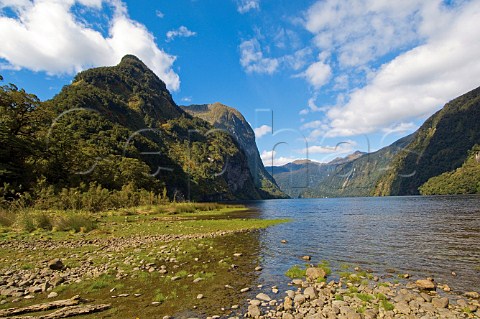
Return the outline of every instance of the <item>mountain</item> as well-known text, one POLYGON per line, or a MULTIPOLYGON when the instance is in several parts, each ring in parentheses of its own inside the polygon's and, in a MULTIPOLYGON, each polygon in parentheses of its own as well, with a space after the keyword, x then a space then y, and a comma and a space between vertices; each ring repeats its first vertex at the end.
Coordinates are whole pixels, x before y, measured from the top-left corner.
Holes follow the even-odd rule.
POLYGON ((378 182, 374 191, 374 195, 382 196, 391 195, 414 195, 419 194, 419 187, 431 178, 457 169, 466 161, 469 152, 475 145, 480 143, 480 87, 449 102, 439 111, 426 120, 424 124, 415 132, 412 142, 392 160, 391 167, 378 182))
POLYGON ((247 156, 232 136, 220 131, 210 133, 214 127, 202 119, 190 115, 177 106, 165 85, 143 62, 134 56, 126 55, 117 66, 91 69, 79 73, 70 85, 65 86, 60 93, 43 106, 53 111, 54 125, 46 132, 49 150, 52 156, 47 160, 48 164, 42 174, 49 183, 56 183, 58 187, 74 187, 83 183, 94 182, 108 188, 122 188, 125 182, 139 183, 139 187, 156 189, 164 186, 171 197, 204 201, 220 200, 261 199, 263 191, 257 188, 249 168, 247 156))
POLYGON ((287 197, 280 189, 273 178, 266 170, 261 159, 255 140, 255 135, 253 130, 249 124, 238 110, 219 103, 212 104, 181 106, 182 109, 193 116, 201 118, 211 124, 217 129, 225 131, 234 138, 246 155, 248 161, 248 165, 253 176, 255 184, 262 194, 262 198, 283 198, 287 197))
POLYGON ((480 193, 480 145, 476 144, 473 149, 469 151, 469 156, 462 166, 453 171, 447 172, 431 178, 418 189, 422 195, 440 195, 463 194, 473 194, 480 193))
POLYGON ((389 164, 393 157, 407 145, 413 137, 410 135, 399 140, 391 145, 372 153, 364 153, 358 151, 343 158, 337 158, 326 164, 322 164, 310 161, 300 165, 294 163, 290 163, 280 167, 274 167, 270 168, 274 173, 274 177, 279 185, 289 196, 307 198, 361 196, 370 196, 378 180, 389 168, 389 164))

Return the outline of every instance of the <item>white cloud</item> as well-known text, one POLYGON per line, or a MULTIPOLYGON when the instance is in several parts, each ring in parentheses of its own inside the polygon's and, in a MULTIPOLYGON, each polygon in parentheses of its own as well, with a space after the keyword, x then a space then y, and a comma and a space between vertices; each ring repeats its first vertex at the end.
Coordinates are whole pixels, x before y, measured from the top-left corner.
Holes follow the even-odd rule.
POLYGON ((296 71, 299 70, 305 66, 310 58, 312 51, 309 47, 295 51, 293 54, 284 56, 281 60, 286 65, 292 69, 296 71))
POLYGON ((52 75, 73 74, 89 67, 117 64, 125 54, 134 54, 144 61, 166 84, 170 90, 178 90, 180 86, 179 76, 171 69, 176 58, 166 53, 156 45, 154 37, 143 25, 129 18, 127 14, 125 5, 119 0, 67 0, 63 1, 51 0, 24 1, 18 0, 2 0, 0 4, 0 9, 7 7, 16 12, 17 17, 13 18, 5 16, 4 12, 0 11, 0 37, 2 41, 0 48, 0 57, 8 62, 0 64, 1 69, 28 69, 34 71, 44 71, 52 75), (70 9, 75 4, 85 5, 91 10, 96 10, 100 13, 103 4, 114 8, 114 15, 108 21, 108 36, 103 35, 92 27, 81 22, 70 9))
POLYGON ((164 18, 165 14, 161 11, 160 10, 156 10, 156 16, 161 19, 164 18))
MULTIPOLYGON (((353 147, 357 144, 352 141, 348 142, 344 142, 340 143, 335 146, 327 146, 313 145, 308 147, 308 154, 341 154, 352 153, 353 151, 353 147)), ((302 153, 305 153, 305 150, 302 150, 302 153)))
POLYGON ((400 55, 391 61, 383 65, 366 86, 350 94, 348 102, 330 109, 327 113, 331 128, 330 135, 353 135, 373 132, 396 123, 408 121, 412 119, 421 118, 431 114, 449 100, 479 86, 478 80, 480 76, 480 30, 478 22, 480 18, 480 1, 466 3, 463 7, 448 10, 439 6, 425 16, 421 28, 431 33, 426 43, 400 55), (448 27, 431 28, 432 21, 447 21, 448 27))
POLYGON ((272 74, 278 69, 279 65, 278 59, 269 58, 265 58, 259 44, 258 40, 254 38, 254 39, 243 41, 240 45, 240 55, 241 53, 240 62, 242 66, 243 66, 247 73, 259 73, 272 74))
MULTIPOLYGON (((321 0, 311 6, 306 13, 304 22, 306 29, 315 36, 314 41, 317 47, 323 50, 329 50, 334 49, 338 54, 338 60, 342 66, 358 66, 369 62, 393 50, 402 48, 418 41, 418 26, 421 21, 421 10, 433 1, 415 0, 391 1, 365 0, 321 0)), ((437 3, 441 0, 433 0, 437 3)))
POLYGON ((239 13, 244 14, 252 10, 259 10, 260 8, 260 0, 237 0, 237 9, 239 13))
POLYGON ((315 89, 318 89, 324 85, 328 83, 332 75, 332 70, 330 66, 322 61, 318 61, 310 65, 307 69, 303 74, 303 75, 311 86, 312 85, 315 89))
POLYGON ((197 33, 190 30, 186 27, 184 26, 180 26, 179 28, 175 30, 171 30, 166 33, 167 41, 171 41, 178 37, 187 37, 185 38, 196 36, 197 33))
POLYGON ((285 157, 283 156, 277 157, 277 152, 275 151, 268 151, 264 150, 261 154, 261 158, 264 165, 267 166, 281 166, 285 165, 301 158, 291 157, 285 157))
POLYGON ((192 101, 192 97, 188 96, 186 97, 184 97, 180 100, 183 102, 191 103, 190 102, 192 101))
POLYGON ((267 134, 272 132, 272 127, 267 125, 263 125, 259 127, 254 129, 255 135, 256 138, 258 139, 267 134))

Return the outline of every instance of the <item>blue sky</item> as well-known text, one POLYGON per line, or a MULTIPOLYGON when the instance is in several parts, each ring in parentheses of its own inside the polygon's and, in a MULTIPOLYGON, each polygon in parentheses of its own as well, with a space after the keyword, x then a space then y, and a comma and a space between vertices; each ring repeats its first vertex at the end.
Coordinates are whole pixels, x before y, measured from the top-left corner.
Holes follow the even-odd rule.
POLYGON ((259 149, 266 164, 270 165, 273 154, 277 165, 305 157, 324 162, 357 150, 370 151, 376 150, 415 130, 429 116, 450 100, 480 85, 480 0, 406 0, 402 1, 376 0, 318 0, 296 1, 272 0, 159 0, 155 1, 89 0, 0 0, 0 72, 7 82, 12 82, 45 100, 58 93, 62 86, 69 83, 76 72, 90 67, 117 64, 122 56, 129 53, 139 56, 168 86, 178 104, 183 105, 219 102, 239 109, 256 130, 259 149))

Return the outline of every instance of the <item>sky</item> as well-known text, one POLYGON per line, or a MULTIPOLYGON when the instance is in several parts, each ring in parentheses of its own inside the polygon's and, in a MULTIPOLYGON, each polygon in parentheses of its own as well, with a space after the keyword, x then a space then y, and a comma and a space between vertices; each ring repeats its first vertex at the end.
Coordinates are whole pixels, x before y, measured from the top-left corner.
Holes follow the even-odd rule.
POLYGON ((91 67, 116 65, 125 54, 135 54, 164 81, 178 105, 203 104, 219 102, 240 110, 255 131, 258 147, 265 165, 279 165, 302 158, 325 162, 359 150, 365 152, 375 151, 416 130, 424 120, 440 109, 446 102, 475 88, 480 85, 480 0, 306 0, 300 1, 262 0, 0 0, 0 72, 6 83, 11 82, 44 100, 51 98, 73 79, 77 72, 91 67))

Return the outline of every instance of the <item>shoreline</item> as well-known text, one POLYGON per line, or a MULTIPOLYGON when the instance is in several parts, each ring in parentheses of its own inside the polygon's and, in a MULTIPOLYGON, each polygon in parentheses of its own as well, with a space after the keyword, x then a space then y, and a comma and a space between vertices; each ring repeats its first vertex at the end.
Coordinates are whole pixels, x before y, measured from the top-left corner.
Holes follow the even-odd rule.
POLYGON ((309 267, 307 271, 307 278, 299 279, 294 279, 287 284, 292 288, 279 294, 277 286, 259 293, 252 299, 248 299, 246 303, 247 309, 236 317, 293 319, 304 318, 308 319, 323 318, 356 319, 391 318, 480 318, 480 296, 478 292, 471 292, 459 293, 451 291, 447 285, 439 285, 431 278, 413 280, 407 277, 403 282, 393 283, 386 281, 380 281, 378 277, 365 277, 363 271, 357 268, 349 278, 342 278, 336 281, 331 279, 327 284, 328 277, 322 267, 309 267))

